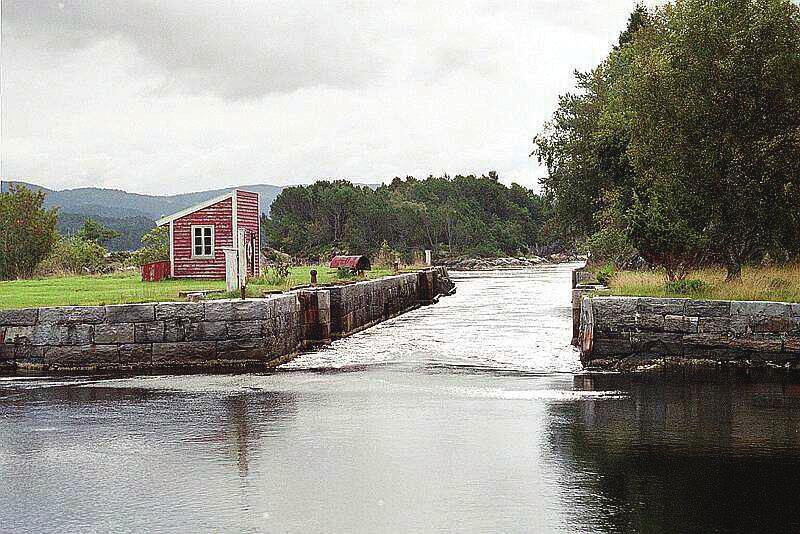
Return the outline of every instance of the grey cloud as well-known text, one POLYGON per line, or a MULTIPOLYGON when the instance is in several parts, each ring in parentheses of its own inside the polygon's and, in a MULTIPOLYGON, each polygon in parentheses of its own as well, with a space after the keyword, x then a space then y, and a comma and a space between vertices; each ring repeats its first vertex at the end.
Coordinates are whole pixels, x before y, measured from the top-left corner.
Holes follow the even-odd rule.
POLYGON ((141 56, 160 68, 169 87, 179 87, 190 93, 209 93, 228 98, 251 98, 275 92, 289 92, 303 87, 326 86, 346 88, 362 83, 379 71, 380 59, 370 51, 368 37, 343 8, 324 3, 314 5, 270 3, 266 4, 186 1, 153 2, 109 0, 99 2, 49 1, 44 2, 7 0, 3 2, 3 38, 26 44, 52 56, 64 55, 106 39, 120 39, 135 47, 141 56))

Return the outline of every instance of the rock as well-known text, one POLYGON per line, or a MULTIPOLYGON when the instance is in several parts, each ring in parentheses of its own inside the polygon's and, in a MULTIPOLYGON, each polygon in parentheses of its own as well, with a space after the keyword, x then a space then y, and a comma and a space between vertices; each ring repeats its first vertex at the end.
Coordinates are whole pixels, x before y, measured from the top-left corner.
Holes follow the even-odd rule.
POLYGON ((155 320, 162 320, 187 319, 194 321, 202 321, 204 318, 204 307, 203 303, 192 303, 175 302, 171 303, 160 303, 155 305, 155 320))
POLYGON ((200 342, 153 343, 152 356, 153 362, 164 362, 187 363, 200 360, 201 361, 214 359, 216 355, 216 343, 213 341, 204 341, 200 342))
POLYGON ((148 322, 155 320, 155 305, 151 304, 126 304, 122 305, 111 305, 105 307, 106 323, 125 323, 148 322))
POLYGON ((32 343, 36 345, 89 345, 93 343, 93 337, 94 325, 88 324, 49 324, 48 323, 35 325, 32 343))
POLYGON ((135 329, 133 323, 121 323, 117 324, 99 324, 94 327, 94 343, 101 344, 115 344, 134 343, 135 337, 135 329))
POLYGON ((38 308, 31 308, 29 309, 16 309, 0 310, 0 325, 11 326, 31 326, 36 323, 38 316, 38 308))
POLYGON ((698 300, 688 299, 685 304, 685 315, 689 316, 706 317, 722 317, 729 316, 731 312, 731 301, 698 300))
POLYGON ((104 322, 106 318, 106 311, 105 307, 97 306, 66 306, 62 307, 57 307, 41 308, 39 311, 38 323, 52 323, 59 324, 74 323, 95 324, 104 322))
POLYGON ((149 323, 139 323, 135 324, 135 343, 156 343, 164 341, 165 329, 165 325, 164 321, 156 321, 149 323))
POLYGON ((698 333, 698 318, 679 315, 664 315, 664 329, 666 332, 689 333, 698 333))
POLYGON ((792 305, 788 303, 774 302, 748 301, 732 301, 730 311, 731 315, 748 315, 753 316, 757 315, 773 317, 792 317, 792 305))

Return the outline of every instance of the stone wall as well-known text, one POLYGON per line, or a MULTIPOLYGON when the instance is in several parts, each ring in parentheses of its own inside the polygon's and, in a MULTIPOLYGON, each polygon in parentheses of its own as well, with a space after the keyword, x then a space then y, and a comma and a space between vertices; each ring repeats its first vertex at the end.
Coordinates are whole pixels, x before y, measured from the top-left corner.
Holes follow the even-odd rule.
POLYGON ((585 366, 618 367, 622 364, 669 359, 673 361, 733 362, 749 365, 771 364, 794 367, 800 366, 800 304, 747 301, 720 301, 667 298, 632 297, 586 297, 582 300, 578 343, 581 348, 581 359, 585 366))
POLYGON ((308 289, 257 299, 240 299, 99 306, 78 306, 0 310, 0 369, 39 372, 138 369, 142 368, 260 366, 273 365, 311 344, 329 342, 331 338, 341 337, 435 299, 438 279, 448 279, 446 270, 439 268, 343 286, 308 289))

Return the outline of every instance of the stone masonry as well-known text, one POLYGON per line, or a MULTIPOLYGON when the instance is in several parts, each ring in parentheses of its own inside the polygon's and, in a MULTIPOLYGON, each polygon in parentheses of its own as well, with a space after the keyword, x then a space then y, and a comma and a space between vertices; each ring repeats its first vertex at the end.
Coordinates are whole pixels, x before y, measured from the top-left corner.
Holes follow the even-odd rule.
POLYGON ((644 359, 664 358, 713 361, 736 361, 740 363, 758 364, 767 362, 780 365, 800 365, 800 304, 750 301, 718 301, 669 298, 629 297, 584 297, 581 305, 580 330, 581 359, 585 366, 613 366, 614 361, 631 357, 644 359))
POLYGON ((331 338, 345 336, 391 316, 433 300, 438 278, 447 278, 446 269, 435 269, 349 285, 301 290, 259 299, 237 299, 99 306, 75 306, 0 310, 0 370, 24 370, 36 372, 106 370, 182 367, 269 366, 312 344, 329 342, 331 338))

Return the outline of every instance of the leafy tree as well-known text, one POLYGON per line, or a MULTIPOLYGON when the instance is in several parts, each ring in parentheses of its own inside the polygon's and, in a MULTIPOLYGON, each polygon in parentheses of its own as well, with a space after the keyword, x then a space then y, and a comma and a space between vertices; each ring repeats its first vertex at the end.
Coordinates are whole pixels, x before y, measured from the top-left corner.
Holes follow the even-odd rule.
POLYGON ((495 172, 483 176, 429 177, 423 181, 410 177, 394 179, 391 184, 372 189, 353 185, 345 181, 321 181, 311 185, 286 188, 273 203, 268 228, 268 240, 270 245, 292 253, 308 256, 325 256, 333 251, 360 253, 376 253, 384 242, 393 250, 407 254, 415 250, 430 249, 442 254, 479 254, 486 255, 511 254, 532 249, 539 243, 545 202, 538 195, 518 185, 507 187, 500 183, 495 172))
POLYGON ((679 277, 685 266, 701 259, 726 263, 729 280, 739 276, 742 264, 768 252, 800 253, 800 15, 798 6, 788 0, 679 0, 650 11, 638 5, 610 55, 593 71, 576 74, 578 90, 562 97, 552 119, 534 139, 534 153, 549 169, 542 183, 553 210, 552 228, 560 235, 576 241, 588 238, 588 245, 601 255, 613 255, 613 241, 631 244, 648 260, 665 267, 670 276, 679 277))
POLYGON ((45 195, 42 191, 34 192, 26 187, 13 185, 7 193, 0 193, 0 279, 12 279, 31 275, 39 262, 48 254, 57 238, 55 229, 57 213, 56 209, 44 210, 43 205, 45 195))
POLYGON ((131 259, 131 264, 139 266, 149 263, 169 260, 169 230, 168 226, 162 226, 153 228, 142 237, 143 247, 132 254, 131 259))
POLYGON ((77 235, 83 239, 87 240, 103 246, 110 240, 120 236, 121 234, 114 230, 91 218, 87 218, 84 222, 83 226, 77 235))
POLYGON ((685 0, 656 11, 652 28, 632 43, 637 52, 620 88, 620 100, 630 118, 631 140, 628 152, 636 174, 649 183, 679 182, 685 195, 675 201, 691 203, 697 207, 691 224, 694 232, 706 234, 712 252, 727 265, 729 279, 740 276, 742 263, 752 259, 776 243, 788 247, 800 240, 800 9, 787 0, 731 0, 724 2, 685 0))

